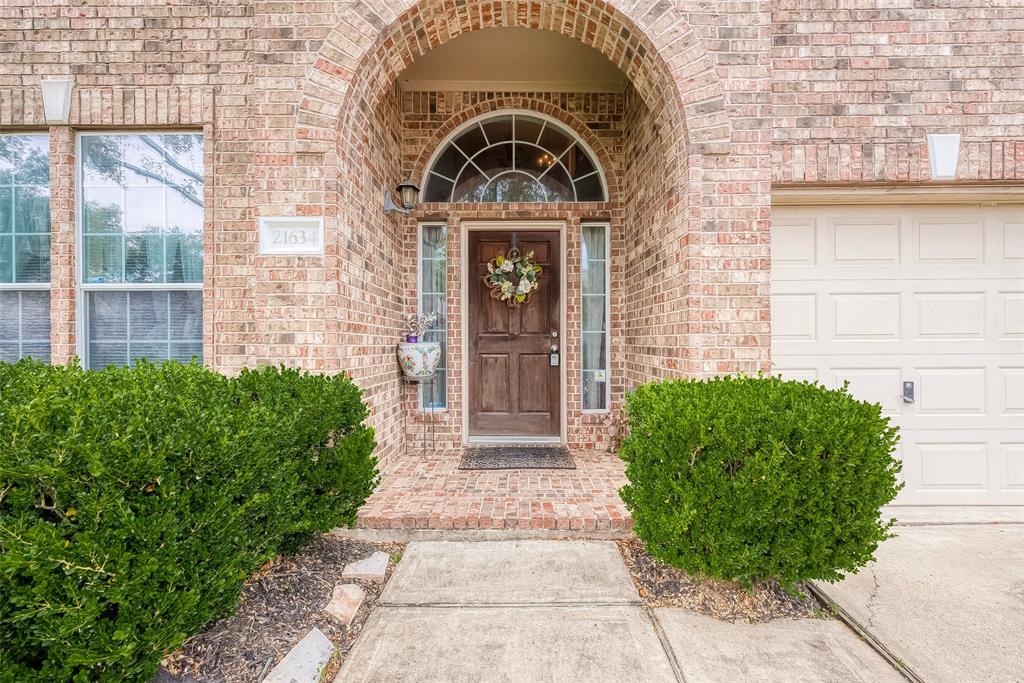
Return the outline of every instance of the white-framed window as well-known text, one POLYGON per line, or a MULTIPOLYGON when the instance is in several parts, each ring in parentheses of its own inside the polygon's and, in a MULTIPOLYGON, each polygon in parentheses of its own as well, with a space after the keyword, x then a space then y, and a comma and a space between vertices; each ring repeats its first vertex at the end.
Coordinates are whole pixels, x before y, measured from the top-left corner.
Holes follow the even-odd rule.
POLYGON ((88 368, 133 364, 137 359, 190 361, 194 356, 202 360, 202 313, 204 194, 203 135, 192 132, 127 133, 81 133, 78 138, 78 258, 80 317, 79 352, 88 368))
POLYGON ((582 307, 582 401, 584 411, 602 412, 608 410, 610 397, 609 340, 610 298, 609 294, 610 274, 610 247, 609 228, 607 224, 587 223, 582 225, 581 253, 582 307))
POLYGON ((46 133, 0 134, 0 361, 13 362, 29 356, 46 362, 50 360, 50 187, 49 139, 46 133))
POLYGON ((423 223, 418 226, 418 275, 419 289, 417 310, 419 314, 438 313, 438 319, 423 336, 423 341, 434 341, 441 345, 441 361, 433 382, 421 384, 419 406, 424 409, 444 409, 447 405, 447 314, 446 302, 447 290, 447 232, 445 223, 423 223))
POLYGON ((440 146, 429 164, 424 183, 423 200, 427 202, 566 202, 607 201, 607 194, 602 171, 591 149, 569 130, 553 119, 531 112, 499 112, 481 116, 460 127, 440 146))

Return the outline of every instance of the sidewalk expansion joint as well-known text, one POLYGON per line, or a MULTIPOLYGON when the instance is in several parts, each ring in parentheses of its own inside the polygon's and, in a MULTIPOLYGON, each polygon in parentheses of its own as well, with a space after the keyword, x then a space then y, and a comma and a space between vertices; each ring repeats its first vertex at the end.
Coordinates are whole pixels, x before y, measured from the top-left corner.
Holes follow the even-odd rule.
POLYGON ((528 602, 425 602, 406 602, 398 603, 378 601, 376 606, 390 608, 442 608, 446 609, 459 608, 499 608, 503 609, 516 608, 554 607, 563 608, 588 607, 641 607, 642 603, 638 600, 595 600, 593 601, 550 601, 528 602))
POLYGON ((686 678, 661 623, 653 609, 648 606, 644 606, 643 610, 651 623, 661 646, 668 660, 678 683, 686 683, 686 678))
POLYGON ((830 609, 836 618, 865 642, 883 659, 904 678, 910 683, 926 683, 913 669, 898 657, 877 637, 865 626, 861 624, 837 602, 831 598, 823 591, 812 583, 808 583, 807 586, 810 592, 830 609))

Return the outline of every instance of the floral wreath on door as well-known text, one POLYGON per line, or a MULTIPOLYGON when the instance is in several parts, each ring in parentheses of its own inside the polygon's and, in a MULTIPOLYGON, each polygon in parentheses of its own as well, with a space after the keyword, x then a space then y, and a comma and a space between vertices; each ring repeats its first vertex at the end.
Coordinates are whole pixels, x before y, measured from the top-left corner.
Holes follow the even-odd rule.
POLYGON ((539 289, 539 277, 542 271, 541 267, 535 263, 532 250, 523 255, 514 247, 506 254, 499 254, 487 264, 487 273, 483 278, 492 298, 505 302, 511 307, 517 307, 528 302, 532 293, 539 289))

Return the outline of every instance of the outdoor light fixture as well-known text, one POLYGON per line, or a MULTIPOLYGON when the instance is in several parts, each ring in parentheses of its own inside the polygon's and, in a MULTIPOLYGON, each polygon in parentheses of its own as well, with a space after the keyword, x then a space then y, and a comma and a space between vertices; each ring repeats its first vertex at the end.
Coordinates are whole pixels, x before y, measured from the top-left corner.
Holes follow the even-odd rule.
POLYGON ((956 178, 960 138, 960 134, 926 134, 930 167, 930 176, 932 180, 952 180, 956 178))
POLYGON ((401 205, 396 205, 393 198, 391 191, 387 191, 385 195, 385 213, 394 212, 405 214, 409 214, 415 206, 418 196, 420 188, 409 180, 407 180, 398 185, 395 189, 401 201, 401 205))
POLYGON ((51 124, 68 124, 71 104, 71 93, 73 85, 72 80, 66 78, 62 79, 45 79, 41 81, 42 97, 45 122, 51 124))

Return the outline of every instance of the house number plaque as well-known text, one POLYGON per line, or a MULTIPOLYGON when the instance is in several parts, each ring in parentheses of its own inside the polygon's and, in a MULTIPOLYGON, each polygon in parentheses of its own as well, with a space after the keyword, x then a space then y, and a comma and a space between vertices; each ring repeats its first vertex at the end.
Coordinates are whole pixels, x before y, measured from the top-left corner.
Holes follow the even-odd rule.
POLYGON ((285 255, 324 256, 324 223, 322 217, 260 217, 259 222, 259 255, 285 255))

